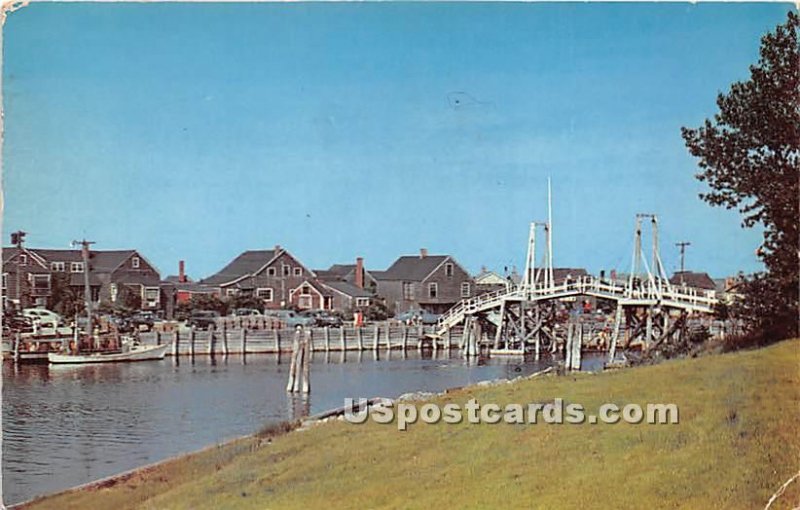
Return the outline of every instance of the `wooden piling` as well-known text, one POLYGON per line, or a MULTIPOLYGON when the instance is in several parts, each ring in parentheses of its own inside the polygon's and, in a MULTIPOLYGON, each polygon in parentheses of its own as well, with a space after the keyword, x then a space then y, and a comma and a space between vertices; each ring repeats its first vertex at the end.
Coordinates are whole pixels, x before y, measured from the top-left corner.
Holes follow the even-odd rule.
POLYGON ((373 348, 376 352, 379 348, 379 328, 377 324, 376 324, 374 328, 374 332, 373 337, 374 341, 373 344, 373 348))
POLYGON ((177 358, 179 355, 179 345, 180 337, 178 328, 176 328, 173 334, 172 355, 177 358))
POLYGON ((577 325, 577 335, 573 339, 571 359, 571 364, 570 369, 573 370, 580 371, 581 367, 581 362, 583 329, 583 325, 579 322, 577 325))
POLYGON ((310 393, 310 368, 311 354, 313 350, 312 344, 313 338, 311 329, 307 329, 306 332, 303 344, 302 369, 302 387, 301 389, 302 393, 306 394, 310 393))
POLYGON ((362 330, 361 328, 357 326, 356 329, 357 343, 358 349, 359 351, 363 350, 363 345, 362 330))
POLYGON ((339 326, 340 336, 341 348, 342 352, 346 352, 346 335, 345 330, 343 326, 339 326))
POLYGON ((295 392, 299 390, 298 371, 298 362, 302 360, 300 358, 302 355, 300 333, 299 329, 295 331, 292 347, 293 345, 289 373, 289 378, 286 389, 287 392, 295 392))
POLYGON ((274 331, 275 349, 276 354, 281 352, 280 345, 280 334, 278 328, 272 331, 274 331))
POLYGON ((228 354, 228 332, 227 327, 223 326, 222 335, 222 350, 223 356, 227 356, 228 354))
POLYGON ((157 330, 155 333, 155 335, 156 345, 160 346, 161 344, 161 332, 157 330))
POLYGON ((242 328, 240 332, 240 347, 241 353, 243 356, 246 354, 247 336, 247 330, 246 328, 242 328))
POLYGON ((407 351, 408 339, 408 329, 406 325, 402 325, 402 347, 403 351, 407 351))
POLYGON ((195 356, 195 347, 196 335, 196 331, 194 327, 190 330, 190 355, 193 359, 195 356))
POLYGON ((567 336, 564 350, 565 362, 565 369, 569 370, 571 366, 572 347, 573 339, 573 330, 574 324, 570 321, 567 326, 567 336))
POLYGON ((19 363, 20 359, 20 333, 16 332, 14 341, 13 354, 13 358, 15 363, 19 363))
POLYGON ((214 329, 209 329, 208 334, 208 354, 213 357, 214 353, 215 331, 214 329))
POLYGON ((328 326, 327 325, 324 329, 325 353, 326 351, 326 353, 330 351, 330 331, 328 326))

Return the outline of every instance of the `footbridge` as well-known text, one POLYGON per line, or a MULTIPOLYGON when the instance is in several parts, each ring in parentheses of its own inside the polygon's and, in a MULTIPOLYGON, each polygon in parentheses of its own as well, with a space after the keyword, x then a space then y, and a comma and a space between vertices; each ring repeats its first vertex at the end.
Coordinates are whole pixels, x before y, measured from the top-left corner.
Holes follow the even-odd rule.
POLYGON ((671 284, 664 271, 658 249, 658 217, 653 214, 637 214, 631 270, 626 279, 622 280, 586 276, 556 280, 553 275, 551 221, 530 223, 526 269, 519 285, 508 284, 505 289, 463 300, 440 317, 437 328, 440 335, 457 325, 464 324, 465 336, 472 339, 471 349, 469 341, 463 342, 468 354, 475 354, 481 343, 488 343, 495 349, 533 350, 538 355, 541 349, 555 349, 557 344, 563 341, 563 329, 565 303, 584 297, 605 300, 616 308, 613 325, 609 325, 609 352, 612 360, 620 340, 624 348, 635 343, 647 349, 670 340, 679 340, 686 332, 687 320, 691 315, 713 313, 717 300, 713 292, 671 284), (652 234, 652 253, 646 258, 642 245, 642 231, 648 219, 652 234), (545 238, 542 264, 536 268, 536 234, 540 228, 544 230, 545 238))

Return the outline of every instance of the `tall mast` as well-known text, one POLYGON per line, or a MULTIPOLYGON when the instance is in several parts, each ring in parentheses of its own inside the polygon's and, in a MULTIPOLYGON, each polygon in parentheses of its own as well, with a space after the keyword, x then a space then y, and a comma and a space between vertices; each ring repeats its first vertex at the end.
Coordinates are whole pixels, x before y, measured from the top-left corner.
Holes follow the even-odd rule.
POLYGON ((548 233, 547 240, 548 244, 547 248, 548 252, 548 264, 547 268, 550 286, 554 286, 553 259, 552 239, 553 235, 552 210, 552 205, 551 182, 550 177, 548 177, 548 233))
MULTIPOLYGON (((92 308, 91 291, 89 277, 89 246, 95 242, 92 242, 84 239, 81 241, 73 241, 73 245, 80 245, 82 254, 84 279, 84 287, 85 303, 87 318, 87 334, 91 337, 93 331, 92 322, 92 308)), ((76 352, 79 347, 76 343, 76 352)))

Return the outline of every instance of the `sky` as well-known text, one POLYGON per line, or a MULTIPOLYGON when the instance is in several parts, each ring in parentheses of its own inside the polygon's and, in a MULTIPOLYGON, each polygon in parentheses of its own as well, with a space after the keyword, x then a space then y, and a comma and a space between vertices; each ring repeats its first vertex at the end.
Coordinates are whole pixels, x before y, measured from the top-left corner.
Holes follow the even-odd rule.
POLYGON ((369 269, 385 269, 398 257, 427 248, 431 254, 449 254, 471 271, 524 267, 529 222, 547 219, 547 178, 552 179, 554 263, 558 267, 629 270, 636 212, 659 214, 662 259, 668 272, 679 268, 678 241, 689 241, 685 267, 718 277, 762 269, 755 252, 762 238, 761 230, 743 230, 738 212, 711 207, 697 197, 706 187, 693 177, 699 170, 680 137, 680 126, 696 127, 716 112, 716 95, 749 76, 748 66, 757 61, 760 37, 784 21, 791 4, 725 4, 359 3, 277 4, 35 3, 10 14, 3 32, 3 240, 7 246, 9 231, 25 230, 29 247, 67 248, 72 240, 86 238, 98 249, 137 249, 165 275, 175 274, 181 258, 194 279, 212 274, 244 250, 284 246, 312 270, 364 257, 369 269))

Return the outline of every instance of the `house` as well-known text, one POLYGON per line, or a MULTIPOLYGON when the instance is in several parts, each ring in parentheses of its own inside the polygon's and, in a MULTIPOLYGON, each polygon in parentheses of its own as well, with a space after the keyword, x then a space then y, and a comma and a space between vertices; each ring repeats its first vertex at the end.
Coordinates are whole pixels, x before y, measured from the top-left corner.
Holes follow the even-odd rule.
POLYGON ((49 267, 46 260, 39 256, 33 251, 26 248, 8 247, 2 250, 2 285, 3 307, 7 307, 10 302, 22 308, 33 306, 45 306, 51 295, 51 288, 52 282, 49 267))
POLYGON ((318 279, 323 282, 334 281, 338 281, 347 282, 356 287, 362 289, 366 289, 374 293, 377 289, 377 280, 372 273, 364 268, 363 258, 358 257, 355 264, 335 264, 326 270, 315 270, 318 279))
POLYGON ((387 306, 397 314, 414 309, 423 309, 433 313, 443 313, 461 300, 476 295, 475 282, 468 272, 449 255, 429 255, 425 249, 421 249, 418 256, 401 256, 385 272, 373 272, 372 275, 376 278, 378 295, 385 299, 387 306))
POLYGON ((265 308, 284 308, 290 305, 292 299, 299 300, 303 289, 311 292, 311 288, 301 288, 302 284, 310 280, 316 280, 316 274, 304 266, 296 257, 277 244, 272 250, 255 250, 245 251, 215 274, 198 282, 201 286, 214 291, 220 297, 239 295, 251 295, 259 298, 263 301, 265 308))
MULTIPOLYGON (((22 306, 47 305, 56 286, 63 285, 82 295, 86 279, 82 250, 64 250, 13 247, 3 249, 3 276, 4 298, 18 303, 17 280, 22 291, 22 306)), ((158 270, 136 250, 90 250, 88 274, 91 298, 94 304, 106 303, 113 304, 125 299, 143 309, 156 309, 160 307, 160 278, 158 270)))
POLYGON ((716 284, 712 278, 705 272, 679 271, 673 274, 669 281, 672 285, 676 285, 709 291, 716 291, 716 284))
POLYGON ((318 281, 329 293, 332 298, 331 306, 334 311, 347 312, 358 309, 364 310, 370 306, 375 298, 378 282, 371 273, 364 268, 363 258, 358 257, 354 265, 340 264, 335 264, 326 270, 316 270, 318 281))
POLYGON ((484 266, 479 274, 475 276, 474 281, 475 279, 476 293, 481 294, 505 289, 512 283, 510 279, 504 277, 495 272, 489 270, 484 266))

